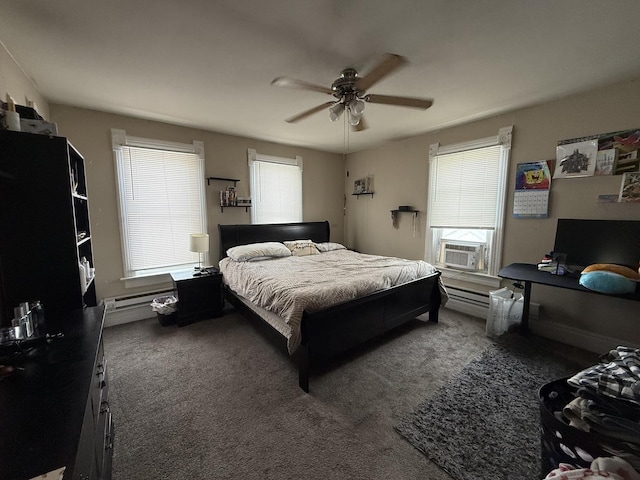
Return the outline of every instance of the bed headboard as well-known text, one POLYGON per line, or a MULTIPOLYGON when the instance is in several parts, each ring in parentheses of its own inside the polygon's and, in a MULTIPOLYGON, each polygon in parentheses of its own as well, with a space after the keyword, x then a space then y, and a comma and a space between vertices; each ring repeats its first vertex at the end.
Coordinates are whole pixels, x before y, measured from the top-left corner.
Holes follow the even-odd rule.
POLYGON ((220 259, 226 258, 226 250, 234 246, 260 242, 275 241, 279 242, 303 239, 304 240, 309 239, 317 243, 324 242, 328 242, 330 238, 330 229, 328 220, 321 222, 307 222, 272 224, 247 224, 227 225, 219 224, 218 226, 220 245, 220 259))

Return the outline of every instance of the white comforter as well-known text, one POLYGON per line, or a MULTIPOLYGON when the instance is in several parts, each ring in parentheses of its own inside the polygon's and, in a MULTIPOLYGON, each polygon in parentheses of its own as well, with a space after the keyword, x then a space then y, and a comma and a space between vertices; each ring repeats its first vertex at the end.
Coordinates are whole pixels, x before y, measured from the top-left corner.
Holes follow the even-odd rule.
MULTIPOLYGON (((282 258, 248 262, 237 262, 227 257, 220 261, 220 269, 225 283, 237 294, 282 318, 291 328, 291 334, 288 340, 288 349, 291 354, 297 349, 300 343, 300 325, 303 312, 313 312, 381 290, 427 276, 437 271, 433 266, 423 261, 414 261, 397 258, 362 254, 347 250, 336 250, 319 254, 299 257, 294 256, 282 258)), ((443 293, 443 304, 446 299, 446 293, 440 282, 443 293)))

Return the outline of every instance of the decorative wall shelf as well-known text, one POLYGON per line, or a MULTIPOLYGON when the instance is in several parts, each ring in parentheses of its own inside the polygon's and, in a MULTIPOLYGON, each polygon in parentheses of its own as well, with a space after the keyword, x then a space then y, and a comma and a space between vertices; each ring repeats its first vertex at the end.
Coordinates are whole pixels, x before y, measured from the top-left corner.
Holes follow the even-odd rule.
MULTIPOLYGON (((207 177, 207 184, 210 185, 211 181, 218 181, 233 182, 235 188, 240 180, 239 179, 220 177, 207 177)), ((224 212, 224 208, 245 208, 245 212, 247 212, 251 205, 244 204, 242 205, 220 205, 221 212, 224 212)))
POLYGON ((421 211, 417 210, 405 210, 393 209, 395 210, 391 210, 392 216, 395 214, 400 213, 410 213, 414 215, 415 217, 421 211))
POLYGON ((352 195, 357 197, 358 198, 362 195, 371 195, 372 199, 373 197, 374 192, 361 192, 359 193, 352 193, 352 195))
POLYGON ((238 179, 219 177, 207 177, 207 183, 209 186, 211 181, 224 181, 233 182, 234 184, 234 189, 236 186, 237 182, 241 181, 238 179))
POLYGON ((221 212, 224 212, 224 208, 245 208, 245 212, 248 212, 248 208, 251 208, 251 205, 230 205, 222 206, 221 204, 220 209, 221 207, 221 212))
POLYGON ((412 215, 412 233, 414 237, 416 236, 417 222, 416 222, 419 212, 418 210, 406 210, 394 209, 389 212, 391 212, 391 216, 393 227, 397 229, 398 227, 398 221, 399 213, 408 213, 412 215))

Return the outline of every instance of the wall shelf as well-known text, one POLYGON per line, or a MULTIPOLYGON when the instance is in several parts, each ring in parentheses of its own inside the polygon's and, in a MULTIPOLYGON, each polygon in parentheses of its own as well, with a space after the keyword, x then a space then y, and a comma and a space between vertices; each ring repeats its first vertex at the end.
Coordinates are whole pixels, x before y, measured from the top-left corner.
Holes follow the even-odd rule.
POLYGON ((245 208, 245 212, 248 212, 248 208, 251 208, 251 205, 230 205, 222 206, 221 204, 220 209, 221 207, 221 212, 224 212, 224 208, 245 208))
POLYGON ((234 189, 236 186, 237 182, 241 181, 238 179, 219 177, 207 177, 207 185, 210 185, 211 180, 212 181, 224 181, 233 182, 234 184, 234 189))
POLYGON ((404 210, 394 209, 392 210, 391 211, 392 217, 394 216, 398 213, 409 213, 413 214, 414 218, 419 212, 419 210, 404 210))
POLYGON ((391 215, 392 223, 393 227, 397 229, 399 225, 398 224, 399 213, 408 213, 412 215, 412 233, 414 238, 416 236, 417 224, 417 219, 419 212, 418 210, 406 210, 394 209, 390 211, 391 215))
POLYGON ((352 195, 357 197, 358 198, 362 195, 371 195, 372 199, 373 198, 374 192, 362 192, 358 193, 352 193, 352 195))

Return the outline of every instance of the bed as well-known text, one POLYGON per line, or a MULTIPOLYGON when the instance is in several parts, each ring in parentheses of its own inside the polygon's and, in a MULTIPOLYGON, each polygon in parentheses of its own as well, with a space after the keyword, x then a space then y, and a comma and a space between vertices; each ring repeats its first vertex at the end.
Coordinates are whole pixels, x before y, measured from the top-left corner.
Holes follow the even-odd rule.
POLYGON ((240 225, 219 225, 220 247, 220 269, 222 274, 225 298, 247 317, 258 319, 273 331, 297 362, 299 385, 305 392, 309 392, 309 374, 311 369, 344 352, 428 312, 430 322, 438 322, 438 310, 446 296, 440 277, 440 272, 427 263, 361 254, 345 250, 340 244, 331 243, 329 223, 325 221, 278 224, 240 225), (278 258, 259 258, 255 261, 235 261, 227 256, 227 252, 234 247, 271 242, 286 242, 291 249, 291 241, 308 240, 327 250, 319 254, 278 258), (332 304, 326 306, 305 295, 321 288, 306 282, 326 274, 305 272, 320 263, 336 268, 351 266, 351 270, 332 274, 335 281, 325 282, 325 286, 335 289, 325 297, 334 298, 332 304), (382 283, 372 277, 364 282, 367 286, 361 286, 364 275, 354 274, 358 267, 373 271, 379 262, 387 262, 391 272, 382 283), (277 295, 260 304, 265 296, 259 289, 269 285, 276 276, 288 282, 284 287, 268 287, 269 294, 277 295), (306 292, 288 297, 277 296, 289 294, 289 290, 306 292), (346 284, 357 277, 359 285, 346 284), (247 276, 246 284, 238 282, 242 276, 247 276), (419 278, 407 280, 409 274, 419 278), (335 293, 349 291, 341 297, 335 293))

